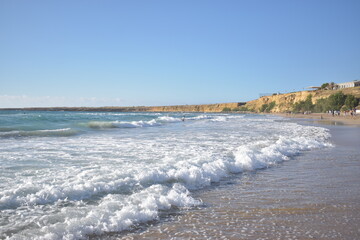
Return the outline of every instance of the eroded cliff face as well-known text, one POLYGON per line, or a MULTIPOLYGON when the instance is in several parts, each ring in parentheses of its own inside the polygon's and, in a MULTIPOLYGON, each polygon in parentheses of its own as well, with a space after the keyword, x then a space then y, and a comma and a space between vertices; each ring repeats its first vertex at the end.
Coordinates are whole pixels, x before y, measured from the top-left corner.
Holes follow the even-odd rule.
POLYGON ((345 94, 351 94, 360 99, 360 87, 356 87, 354 88, 347 88, 339 90, 328 90, 306 91, 295 92, 293 93, 281 94, 270 96, 265 96, 258 99, 247 102, 245 106, 246 107, 253 110, 258 112, 263 104, 268 104, 275 101, 275 107, 270 112, 284 112, 291 111, 295 103, 306 100, 306 99, 311 93, 312 97, 312 102, 315 104, 318 99, 324 98, 328 98, 332 94, 341 91, 345 94))

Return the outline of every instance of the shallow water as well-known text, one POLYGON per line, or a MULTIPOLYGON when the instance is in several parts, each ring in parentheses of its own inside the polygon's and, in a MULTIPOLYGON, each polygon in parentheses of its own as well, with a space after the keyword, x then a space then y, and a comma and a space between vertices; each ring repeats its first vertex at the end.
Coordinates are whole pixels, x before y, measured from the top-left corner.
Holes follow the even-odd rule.
MULTIPOLYGON (((217 186, 224 190, 230 184, 242 186, 242 181, 248 177, 253 178, 256 183, 261 183, 261 176, 256 171, 271 173, 281 164, 293 159, 307 151, 314 151, 331 148, 328 129, 316 126, 303 126, 297 123, 285 121, 277 117, 253 115, 209 114, 185 114, 186 121, 181 121, 183 114, 137 113, 44 112, 9 112, 0 112, 0 218, 0 238, 21 239, 79 239, 130 236, 124 234, 135 229, 146 231, 152 229, 150 225, 188 214, 196 214, 201 210, 213 215, 207 195, 217 191, 203 191, 217 186)), ((232 189, 223 195, 229 199, 234 194, 232 189)), ((260 185, 255 187, 255 191, 262 189, 260 185)))
POLYGON ((203 199, 205 206, 198 209, 180 214, 167 221, 153 226, 147 229, 121 236, 124 239, 350 239, 360 239, 360 224, 360 151, 358 143, 360 142, 360 129, 352 127, 343 126, 341 127, 330 127, 334 147, 316 151, 304 152, 292 160, 272 168, 244 174, 224 184, 198 192, 195 196, 203 199))

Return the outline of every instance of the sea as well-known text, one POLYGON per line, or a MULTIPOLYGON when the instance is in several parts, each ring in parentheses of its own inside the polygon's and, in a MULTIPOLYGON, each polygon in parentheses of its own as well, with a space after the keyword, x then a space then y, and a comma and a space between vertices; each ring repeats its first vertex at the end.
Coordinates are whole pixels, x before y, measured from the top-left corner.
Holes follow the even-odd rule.
POLYGON ((37 111, 0 111, 0 239, 98 239, 119 236, 148 228, 151 224, 160 225, 170 216, 202 208, 206 210, 206 202, 198 193, 206 189, 211 192, 212 186, 220 186, 247 173, 258 174, 293 160, 302 153, 331 148, 330 133, 327 128, 296 123, 277 116, 250 114, 202 113, 140 113, 101 112, 37 111))

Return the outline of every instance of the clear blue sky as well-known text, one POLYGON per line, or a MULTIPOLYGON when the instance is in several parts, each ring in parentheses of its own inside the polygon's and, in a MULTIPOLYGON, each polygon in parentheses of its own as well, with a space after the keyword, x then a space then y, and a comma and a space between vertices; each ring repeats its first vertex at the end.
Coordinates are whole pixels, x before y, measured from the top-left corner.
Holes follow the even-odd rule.
POLYGON ((262 93, 288 92, 328 82, 343 82, 360 79, 360 0, 216 0, 141 0, 137 1, 123 0, 42 0, 0 0, 0 107, 57 106, 110 106, 197 104, 254 100, 262 93))

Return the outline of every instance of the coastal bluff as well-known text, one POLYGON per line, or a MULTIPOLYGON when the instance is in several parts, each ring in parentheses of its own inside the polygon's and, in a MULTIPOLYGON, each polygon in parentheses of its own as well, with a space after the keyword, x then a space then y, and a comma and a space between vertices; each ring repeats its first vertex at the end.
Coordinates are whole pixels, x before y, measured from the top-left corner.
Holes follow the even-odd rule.
POLYGON ((278 113, 287 112, 292 110, 294 104, 301 101, 305 101, 308 96, 312 94, 312 103, 315 104, 317 100, 327 98, 331 95, 340 92, 353 95, 357 98, 360 98, 360 87, 353 87, 351 88, 347 88, 335 90, 321 90, 303 91, 281 94, 274 94, 270 96, 264 96, 259 98, 255 100, 249 101, 243 106, 248 109, 256 112, 260 112, 259 111, 263 104, 269 104, 275 101, 275 107, 269 112, 278 113))

